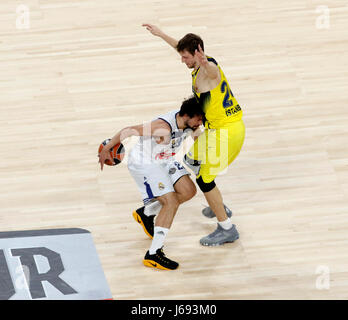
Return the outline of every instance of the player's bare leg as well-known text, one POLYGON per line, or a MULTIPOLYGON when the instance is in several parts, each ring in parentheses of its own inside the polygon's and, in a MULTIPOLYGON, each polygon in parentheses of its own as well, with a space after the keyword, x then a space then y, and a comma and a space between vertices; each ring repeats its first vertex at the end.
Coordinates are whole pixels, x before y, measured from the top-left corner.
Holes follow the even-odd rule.
POLYGON ((221 193, 217 186, 215 186, 211 191, 203 193, 209 205, 209 206, 215 214, 217 218, 218 221, 225 221, 228 217, 225 210, 221 193))
MULTIPOLYGON (((134 211, 133 214, 134 219, 143 227, 145 233, 153 240, 154 226, 154 217, 159 214, 162 208, 162 204, 158 198, 148 204, 134 211)), ((196 186, 190 178, 188 174, 178 179, 174 186, 177 201, 181 204, 191 199, 196 195, 197 191, 196 186)))
POLYGON ((160 226, 166 228, 170 228, 180 203, 179 202, 178 200, 175 192, 170 192, 166 194, 157 198, 157 200, 159 200, 162 205, 162 207, 156 219, 155 226, 160 226))
POLYGON ((133 212, 133 216, 136 222, 137 222, 142 226, 145 233, 152 239, 154 235, 154 228, 155 224, 154 221, 156 215, 157 217, 156 221, 159 226, 165 227, 169 229, 175 215, 177 209, 180 202, 178 198, 174 192, 169 193, 164 195, 157 198, 149 204, 142 207, 138 209, 133 212))
POLYGON ((167 258, 164 253, 163 250, 164 241, 171 226, 175 215, 179 206, 179 202, 175 192, 170 192, 166 194, 157 198, 162 205, 162 207, 156 219, 154 230, 154 234, 150 249, 148 251, 145 256, 143 261, 144 265, 150 267, 160 269, 168 270, 172 270, 176 269, 179 265, 178 263, 167 258))
POLYGON ((227 215, 221 194, 216 184, 215 187, 209 191, 203 193, 210 207, 216 215, 218 221, 217 228, 215 231, 207 236, 200 239, 200 244, 207 246, 215 246, 225 244, 223 243, 233 242, 239 238, 239 234, 235 226, 227 215))
POLYGON ((196 187, 194 183, 189 176, 190 175, 184 175, 186 176, 182 176, 175 184, 174 187, 178 201, 181 204, 191 199, 196 195, 197 191, 196 187))

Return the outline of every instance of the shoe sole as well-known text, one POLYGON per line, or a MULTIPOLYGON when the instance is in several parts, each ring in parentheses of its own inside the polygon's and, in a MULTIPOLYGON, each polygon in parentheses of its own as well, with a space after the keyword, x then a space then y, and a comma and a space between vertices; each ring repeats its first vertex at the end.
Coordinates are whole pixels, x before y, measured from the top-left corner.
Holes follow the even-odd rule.
POLYGON ((232 243, 239 239, 239 236, 233 240, 230 240, 219 243, 202 243, 200 242, 201 245, 206 246, 221 246, 227 243, 232 243))
POLYGON ((153 239, 153 237, 147 230, 139 214, 135 211, 133 213, 133 217, 135 221, 141 225, 146 235, 151 239, 153 239))
POLYGON ((143 262, 144 265, 151 268, 164 270, 168 270, 173 271, 171 270, 175 270, 178 268, 174 269, 170 269, 163 266, 152 260, 146 259, 144 259, 143 262))

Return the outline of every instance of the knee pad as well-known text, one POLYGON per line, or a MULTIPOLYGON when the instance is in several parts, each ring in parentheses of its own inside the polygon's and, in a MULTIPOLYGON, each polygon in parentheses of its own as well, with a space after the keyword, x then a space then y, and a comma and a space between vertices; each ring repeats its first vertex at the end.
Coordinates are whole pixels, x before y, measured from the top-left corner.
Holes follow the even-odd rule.
POLYGON ((203 193, 211 191, 216 185, 214 179, 213 181, 209 183, 205 183, 202 178, 202 176, 200 176, 196 181, 200 189, 203 193))

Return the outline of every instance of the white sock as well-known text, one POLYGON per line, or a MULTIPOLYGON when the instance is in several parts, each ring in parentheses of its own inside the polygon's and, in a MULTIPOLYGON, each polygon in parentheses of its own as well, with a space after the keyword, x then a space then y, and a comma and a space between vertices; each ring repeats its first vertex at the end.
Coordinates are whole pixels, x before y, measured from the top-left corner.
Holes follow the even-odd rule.
POLYGON ((149 250, 149 252, 151 255, 156 253, 156 251, 164 245, 164 241, 169 230, 168 228, 164 228, 159 226, 155 226, 154 229, 154 234, 151 246, 149 250))
POLYGON ((157 215, 160 211, 162 207, 162 204, 157 200, 145 205, 144 212, 144 213, 146 216, 150 216, 157 215))
POLYGON ((219 220, 218 223, 224 230, 227 230, 231 228, 233 224, 232 223, 231 219, 229 218, 228 218, 225 220, 221 222, 219 220))

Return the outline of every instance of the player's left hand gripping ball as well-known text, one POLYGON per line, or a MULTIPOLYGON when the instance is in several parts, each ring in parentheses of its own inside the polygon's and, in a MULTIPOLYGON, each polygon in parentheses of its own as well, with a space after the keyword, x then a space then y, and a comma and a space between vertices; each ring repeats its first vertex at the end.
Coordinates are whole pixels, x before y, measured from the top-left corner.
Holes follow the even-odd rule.
MULTIPOLYGON (((120 144, 116 144, 113 148, 110 149, 110 159, 106 159, 104 163, 107 165, 112 166, 116 165, 122 162, 123 159, 125 154, 125 149, 122 143, 118 143, 120 144)), ((105 146, 108 144, 111 139, 105 139, 100 145, 98 151, 98 156, 100 156, 100 154, 105 146)))

